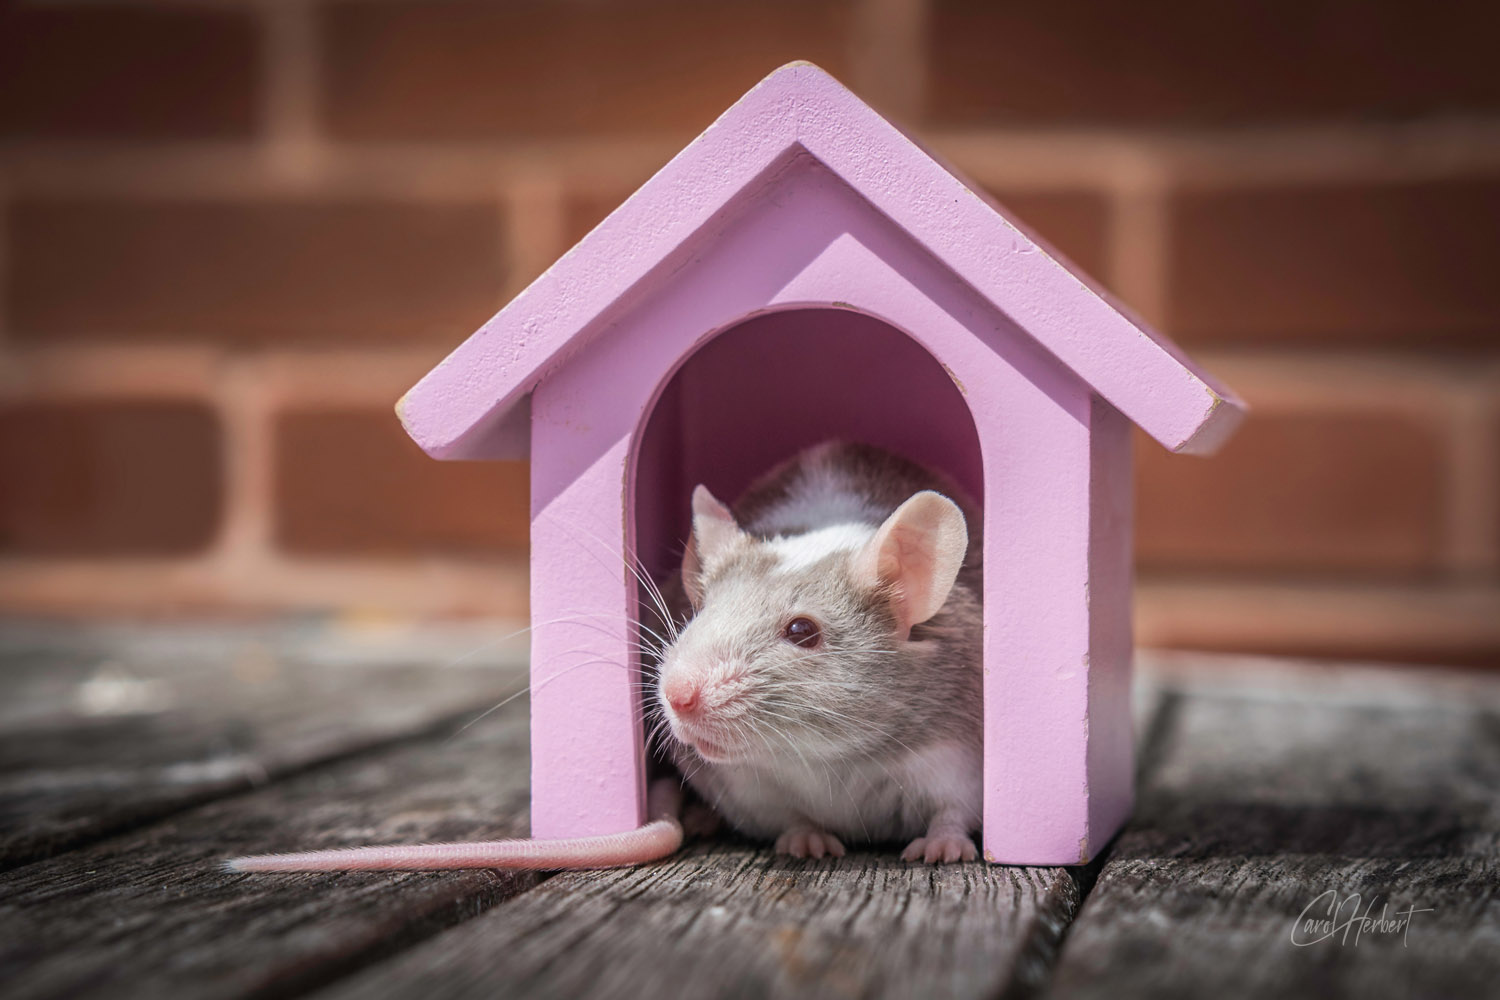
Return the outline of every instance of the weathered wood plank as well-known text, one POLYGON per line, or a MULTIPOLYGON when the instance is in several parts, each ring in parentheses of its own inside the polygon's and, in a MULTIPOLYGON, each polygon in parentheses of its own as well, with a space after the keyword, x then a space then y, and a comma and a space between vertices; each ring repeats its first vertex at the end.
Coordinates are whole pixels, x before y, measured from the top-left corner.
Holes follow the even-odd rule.
POLYGON ((722 842, 692 846, 677 859, 634 870, 565 874, 405 954, 348 979, 320 996, 324 1000, 432 995, 459 998, 505 995, 569 998, 588 997, 886 996, 991 997, 1014 980, 1041 975, 1054 941, 1078 900, 1077 886, 1064 870, 989 867, 981 863, 939 867, 901 863, 893 851, 818 862, 791 861, 750 845, 722 842))
POLYGON ((484 637, 469 635, 435 650, 420 636, 305 629, 40 628, 12 625, 0 639, 0 870, 49 855, 225 794, 246 790, 301 768, 430 731, 459 716, 472 715, 524 685, 521 648, 512 643, 483 649, 484 637), (475 654, 456 666, 444 664, 471 650, 475 654))
MULTIPOLYGON (((854 854, 840 861, 798 862, 732 839, 695 844, 671 861, 628 871, 563 874, 473 922, 331 988, 322 998, 510 995, 572 997, 858 996, 989 997, 1008 990, 1023 994, 1045 977, 1079 898, 1079 879, 1093 875, 1056 869, 998 868, 978 864, 941 868, 900 863, 894 851, 854 854)), ((1141 729, 1148 729, 1159 698, 1149 682, 1138 687, 1135 708, 1141 729)))
POLYGON ((1307 668, 1293 676, 1286 665, 1258 664, 1246 669, 1224 663, 1219 680, 1180 672, 1159 682, 1178 689, 1167 701, 1161 752, 1144 785, 1136 818, 1121 837, 1070 930, 1050 988, 1058 996, 1109 997, 1500 996, 1500 685, 1482 676, 1307 668), (1372 918, 1416 907, 1403 933, 1345 922, 1373 905, 1372 918), (1308 927, 1306 919, 1333 919, 1333 927, 1308 927))
POLYGON ((404 745, 292 777, 255 792, 192 809, 172 819, 0 875, 0 980, 7 998, 254 997, 294 994, 321 985, 468 917, 540 880, 531 873, 472 872, 314 875, 247 875, 222 871, 222 860, 238 854, 294 849, 525 835, 528 776, 526 701, 519 700, 455 738, 404 745))

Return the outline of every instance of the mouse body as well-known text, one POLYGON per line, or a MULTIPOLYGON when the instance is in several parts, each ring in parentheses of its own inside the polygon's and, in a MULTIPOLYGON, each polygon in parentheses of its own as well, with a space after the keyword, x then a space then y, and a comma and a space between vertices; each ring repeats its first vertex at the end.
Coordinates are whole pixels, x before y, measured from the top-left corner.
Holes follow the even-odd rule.
POLYGON ((646 863, 675 853, 683 839, 681 782, 686 782, 729 825, 797 857, 843 856, 846 842, 905 842, 904 859, 931 862, 973 860, 982 804, 982 627, 978 522, 950 483, 895 455, 864 445, 830 442, 805 450, 760 478, 730 510, 700 485, 692 495, 693 523, 679 578, 664 589, 681 592, 681 607, 661 607, 674 621, 657 621, 662 653, 653 665, 653 743, 680 773, 651 782, 648 824, 636 830, 597 837, 364 847, 233 859, 226 867, 243 872, 446 869, 492 867, 581 870, 646 863))
POLYGON ((731 826, 795 856, 843 855, 846 842, 904 842, 908 860, 972 860, 982 804, 982 619, 980 599, 980 540, 952 485, 912 463, 871 446, 829 442, 799 453, 754 484, 730 509, 700 486, 693 495, 693 533, 684 558, 681 582, 693 611, 662 655, 655 684, 667 752, 688 784, 731 826))

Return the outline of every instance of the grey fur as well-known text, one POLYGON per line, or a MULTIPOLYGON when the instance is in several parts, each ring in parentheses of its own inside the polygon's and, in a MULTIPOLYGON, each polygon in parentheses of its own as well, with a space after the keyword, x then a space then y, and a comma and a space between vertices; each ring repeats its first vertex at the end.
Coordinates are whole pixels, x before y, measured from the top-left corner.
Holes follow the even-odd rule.
POLYGON ((749 835, 770 838, 802 825, 866 843, 919 837, 942 815, 949 828, 977 829, 980 813, 982 630, 978 519, 949 483, 894 455, 863 445, 828 443, 799 454, 758 481, 733 508, 743 533, 731 545, 702 558, 703 605, 664 652, 657 687, 658 731, 682 775, 732 826, 749 835), (942 610, 900 640, 887 595, 855 580, 851 551, 836 551, 801 569, 780 569, 771 542, 853 519, 876 528, 903 502, 924 489, 951 497, 965 512, 970 531, 966 561, 942 610), (734 673, 727 710, 714 722, 733 735, 738 749, 733 763, 715 763, 673 736, 660 686, 677 671, 734 673), (812 653, 782 639, 784 624, 802 614, 823 625, 823 646, 812 653), (804 501, 815 488, 827 500, 833 482, 832 521, 809 522, 804 501))

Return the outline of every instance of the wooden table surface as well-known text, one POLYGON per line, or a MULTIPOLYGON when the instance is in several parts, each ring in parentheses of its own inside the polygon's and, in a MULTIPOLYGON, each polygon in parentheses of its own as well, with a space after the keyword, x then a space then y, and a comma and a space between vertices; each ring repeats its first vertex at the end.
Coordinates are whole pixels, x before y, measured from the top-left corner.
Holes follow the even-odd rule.
POLYGON ((969 997, 1500 996, 1500 675, 1167 654, 1143 657, 1137 685, 1140 793, 1135 820, 1094 865, 1081 869, 909 865, 885 849, 824 861, 794 861, 733 838, 692 844, 674 859, 635 870, 547 875, 493 872, 306 875, 227 874, 218 863, 233 854, 371 843, 522 835, 528 826, 524 642, 479 630, 426 631, 307 623, 277 627, 48 627, 13 622, 0 626, 0 996, 9 997, 969 997))

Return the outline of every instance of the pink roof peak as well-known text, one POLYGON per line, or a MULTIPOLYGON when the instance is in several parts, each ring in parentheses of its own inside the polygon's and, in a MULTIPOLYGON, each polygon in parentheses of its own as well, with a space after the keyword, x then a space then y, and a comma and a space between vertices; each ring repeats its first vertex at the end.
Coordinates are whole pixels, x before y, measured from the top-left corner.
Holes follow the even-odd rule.
POLYGON ((1058 255, 817 66, 800 61, 781 67, 752 89, 582 240, 420 381, 398 404, 397 411, 413 440, 436 458, 472 458, 524 453, 524 401, 531 390, 600 320, 642 288, 651 272, 696 238, 711 238, 715 216, 797 156, 812 156, 1137 425, 1172 451, 1212 453, 1240 424, 1246 407, 1163 336, 1147 327, 1058 255))

